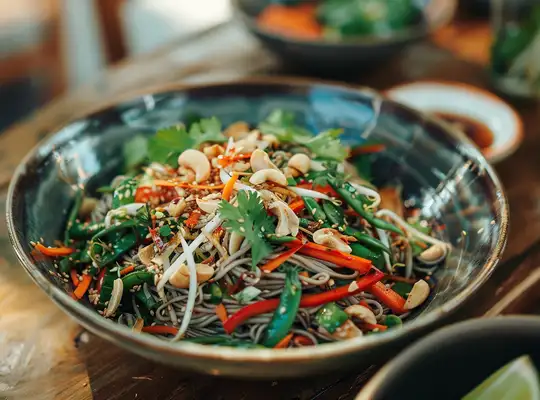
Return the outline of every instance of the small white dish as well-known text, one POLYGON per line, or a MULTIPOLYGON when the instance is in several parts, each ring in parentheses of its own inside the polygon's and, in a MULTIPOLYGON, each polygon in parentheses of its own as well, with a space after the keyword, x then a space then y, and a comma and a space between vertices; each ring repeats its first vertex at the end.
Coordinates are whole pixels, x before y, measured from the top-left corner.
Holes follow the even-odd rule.
MULTIPOLYGON (((491 135, 486 146, 481 148, 482 153, 492 163, 498 162, 512 154, 518 147, 522 140, 523 130, 521 118, 513 108, 497 96, 485 90, 469 85, 457 82, 429 81, 421 81, 394 87, 386 91, 386 95, 393 100, 424 112, 436 114, 448 114, 468 120, 472 123, 477 122, 478 132, 482 126, 486 133, 491 135)), ((473 123, 469 126, 473 132, 473 123)))

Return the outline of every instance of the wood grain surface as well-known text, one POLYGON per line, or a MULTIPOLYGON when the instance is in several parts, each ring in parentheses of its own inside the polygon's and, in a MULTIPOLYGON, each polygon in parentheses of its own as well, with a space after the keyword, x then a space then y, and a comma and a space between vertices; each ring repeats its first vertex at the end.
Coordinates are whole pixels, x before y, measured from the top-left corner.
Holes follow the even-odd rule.
MULTIPOLYGON (((0 397, 19 399, 33 398, 116 399, 320 399, 352 399, 377 366, 366 371, 352 370, 342 375, 274 382, 243 381, 194 375, 149 362, 115 347, 90 334, 83 332, 54 306, 29 280, 12 256, 3 223, 0 231, 0 397)), ((127 61, 111 69, 97 82, 56 101, 0 136, 0 185, 4 190, 0 197, 0 203, 5 203, 5 188, 15 167, 27 151, 58 125, 120 94, 149 85, 171 82, 193 82, 235 78, 248 75, 291 73, 283 68, 250 37, 233 23, 212 29, 200 37, 174 44, 153 55, 127 61)), ((505 187, 511 208, 511 228, 505 259, 488 282, 463 308, 455 319, 518 312, 537 313, 539 294, 540 232, 540 108, 538 104, 514 104, 524 122, 525 139, 516 153, 496 166, 505 187)), ((433 39, 410 47, 384 65, 368 70, 363 70, 347 81, 383 90, 397 84, 421 79, 458 81, 489 88, 485 65, 487 58, 484 47, 489 41, 489 31, 484 21, 467 24, 456 24, 438 33, 433 39)))

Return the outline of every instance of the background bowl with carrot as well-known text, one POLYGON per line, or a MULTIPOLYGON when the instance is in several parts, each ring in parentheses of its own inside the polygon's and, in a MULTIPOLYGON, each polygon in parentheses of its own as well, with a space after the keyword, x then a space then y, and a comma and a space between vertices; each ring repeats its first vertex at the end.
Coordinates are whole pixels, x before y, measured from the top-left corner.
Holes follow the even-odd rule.
POLYGON ((259 0, 232 0, 237 15, 252 33, 256 35, 269 49, 282 57, 284 61, 299 64, 303 67, 320 71, 336 71, 353 70, 384 59, 394 54, 406 45, 422 38, 449 22, 455 13, 456 0, 259 0))
MULTIPOLYGON (((188 87, 165 87, 160 91, 137 98, 105 105, 100 111, 82 115, 77 121, 66 121, 64 127, 41 143, 24 159, 14 175, 8 195, 7 212, 8 230, 16 253, 23 266, 36 283, 67 313, 92 332, 137 354, 172 365, 202 372, 233 376, 269 378, 315 374, 383 362, 416 338, 444 323, 448 315, 459 307, 487 278, 497 265, 505 244, 508 220, 508 207, 498 179, 478 150, 465 138, 426 116, 384 98, 372 91, 284 78, 258 78, 240 82, 188 87), (382 332, 324 344, 287 349, 214 347, 184 340, 172 342, 153 335, 167 332, 138 331, 105 318, 91 307, 88 288, 95 283, 76 276, 61 276, 56 271, 54 260, 65 255, 65 249, 53 243, 62 236, 81 187, 92 194, 124 170, 135 149, 125 145, 140 135, 151 137, 161 128, 175 125, 196 115, 200 118, 214 116, 227 126, 236 121, 244 121, 251 126, 257 126, 277 107, 293 112, 302 131, 319 132, 338 127, 342 129, 341 142, 350 148, 350 162, 363 171, 377 187, 399 186, 407 207, 414 207, 422 218, 434 222, 434 235, 452 246, 444 264, 428 271, 434 288, 423 306, 414 311, 402 326, 382 332), (75 290, 70 280, 77 281, 75 290)), ((342 299, 351 293, 351 286, 335 281, 335 288, 324 293, 324 297, 310 294, 295 300, 302 306, 308 307, 342 299)), ((384 278, 378 274, 367 276, 366 286, 389 307, 405 303, 382 285, 372 286, 384 278)), ((140 283, 141 274, 126 267, 118 271, 119 279, 129 290, 140 283)), ((242 318, 254 310, 251 305, 228 318, 222 316, 228 331, 233 331, 242 318)), ((322 261, 344 263, 355 259, 326 251, 319 256, 322 261)), ((260 301, 256 313, 270 311, 275 308, 276 300, 260 301)), ((325 249, 310 243, 303 251, 314 257, 325 249)), ((285 256, 297 250, 299 243, 293 241, 283 249, 285 256)), ((364 289, 357 283, 352 292, 364 289)), ((275 269, 269 262, 263 269, 275 269)), ((347 201, 348 193, 342 192, 341 196, 347 201)), ((344 264, 343 268, 361 266, 344 264)), ((140 191, 141 202, 146 194, 140 191)))

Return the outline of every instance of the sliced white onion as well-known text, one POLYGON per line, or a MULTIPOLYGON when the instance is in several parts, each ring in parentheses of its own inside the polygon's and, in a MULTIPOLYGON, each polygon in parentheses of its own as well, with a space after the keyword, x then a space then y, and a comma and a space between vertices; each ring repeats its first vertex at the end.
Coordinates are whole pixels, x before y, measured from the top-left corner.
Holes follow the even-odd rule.
MULTIPOLYGON (((388 236, 384 230, 377 228, 376 229, 377 233, 382 244, 383 243, 388 249, 392 249, 391 248, 389 241, 388 236)), ((382 252, 384 260, 385 260, 385 265, 387 270, 391 275, 392 271, 392 266, 390 260, 389 254, 385 252, 382 252)))
POLYGON ((193 254, 184 238, 180 236, 181 243, 184 251, 183 255, 185 255, 187 264, 189 271, 189 287, 186 307, 178 333, 176 335, 172 340, 175 341, 181 339, 184 335, 188 328, 192 315, 198 291, 197 288, 197 271, 194 259, 193 254))
POLYGON ((108 212, 105 218, 105 224, 106 228, 111 227, 112 218, 113 216, 128 215, 132 216, 136 215, 136 213, 141 207, 145 206, 145 203, 133 203, 121 206, 108 212))
MULTIPOLYGON (((181 266, 186 260, 186 255, 184 251, 169 268, 165 270, 163 275, 157 285, 157 290, 163 289, 165 284, 170 278, 181 266)), ((220 225, 222 221, 219 216, 215 216, 203 229, 203 231, 210 234, 214 232, 220 225)), ((191 243, 188 247, 191 252, 194 252, 206 239, 205 233, 201 232, 191 243)))
POLYGON ((323 165, 323 163, 315 160, 311 160, 310 165, 310 170, 318 172, 323 171, 327 170, 326 169, 323 165))
POLYGON ((328 195, 313 190, 292 186, 288 186, 287 188, 300 196, 307 197, 315 198, 319 199, 332 200, 328 195))
POLYGON ((354 187, 356 190, 356 192, 362 195, 375 199, 372 205, 372 207, 377 207, 380 205, 381 201, 381 197, 379 193, 377 191, 367 187, 358 184, 350 181, 350 185, 354 187))
POLYGON ((375 216, 379 218, 382 217, 387 217, 404 228, 408 232, 413 236, 425 242, 432 244, 438 244, 447 247, 450 251, 451 247, 450 244, 439 240, 425 234, 419 231, 407 223, 399 216, 392 211, 387 209, 383 209, 376 212, 375 216))
POLYGON ((114 279, 113 288, 111 292, 111 296, 104 314, 105 317, 110 317, 115 313, 119 306, 122 298, 123 292, 123 282, 121 278, 114 279))

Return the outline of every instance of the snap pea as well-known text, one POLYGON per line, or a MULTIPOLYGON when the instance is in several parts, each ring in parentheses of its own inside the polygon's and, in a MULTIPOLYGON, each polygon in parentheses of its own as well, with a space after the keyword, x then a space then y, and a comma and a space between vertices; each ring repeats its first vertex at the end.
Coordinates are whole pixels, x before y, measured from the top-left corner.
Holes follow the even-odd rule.
POLYGON ((278 236, 274 234, 270 234, 266 236, 269 241, 276 244, 281 244, 290 242, 296 240, 296 238, 291 236, 278 236))
POLYGON ((106 307, 106 303, 110 300, 115 279, 118 277, 117 273, 109 270, 107 270, 105 274, 101 285, 101 289, 99 293, 99 306, 102 308, 106 307))
POLYGON ((349 227, 347 227, 344 232, 347 236, 348 235, 355 237, 358 241, 360 243, 374 250, 379 251, 383 251, 391 255, 390 249, 386 246, 379 240, 365 233, 361 232, 349 227))
POLYGON ((113 197, 112 208, 115 209, 123 205, 129 204, 134 202, 135 195, 138 184, 137 180, 133 178, 127 178, 118 185, 113 193, 113 197))
POLYGON ((345 215, 343 209, 335 204, 328 200, 322 200, 322 206, 323 210, 327 218, 333 226, 337 226, 337 230, 343 231, 345 228, 345 215))
POLYGON ((401 229, 390 223, 381 219, 377 218, 371 213, 364 208, 364 196, 357 194, 355 188, 347 182, 341 184, 335 177, 329 177, 328 182, 336 191, 348 205, 373 226, 380 229, 391 231, 400 235, 404 235, 401 229))
POLYGON ((384 268, 385 261, 382 253, 378 252, 374 252, 358 243, 348 243, 352 250, 352 254, 356 256, 371 260, 376 268, 380 269, 384 268))
POLYGON ((322 208, 316 201, 316 200, 310 197, 302 197, 303 200, 306 207, 306 208, 313 217, 315 221, 320 222, 320 221, 325 222, 326 220, 326 215, 322 209, 322 208))
POLYGON ((124 229, 136 227, 135 226, 139 223, 135 220, 127 220, 117 224, 111 225, 110 227, 102 230, 96 234, 91 238, 91 241, 96 241, 96 240, 105 236, 112 233, 117 232, 124 229))
POLYGON ((135 232, 130 232, 125 235, 112 243, 113 252, 107 252, 98 259, 98 265, 101 267, 105 266, 112 262, 116 261, 117 259, 136 245, 138 241, 138 236, 135 232))
POLYGON ((315 319, 319 326, 320 326, 330 333, 334 333, 337 328, 338 328, 349 319, 347 314, 339 307, 333 302, 325 305, 316 313, 315 319))
POLYGON ((151 272, 143 271, 136 271, 126 275, 122 279, 124 292, 129 290, 138 285, 142 285, 144 283, 153 284, 155 274, 151 272))
POLYGON ((388 315, 385 317, 384 324, 390 328, 391 327, 400 327, 403 325, 403 321, 398 316, 394 315, 388 315))
POLYGON ((135 296, 148 310, 152 310, 156 308, 159 304, 151 294, 148 288, 148 283, 147 285, 146 281, 141 289, 135 292, 135 296))
POLYGON ((73 238, 81 239, 88 238, 93 236, 97 233, 105 229, 105 224, 101 222, 92 224, 88 223, 80 223, 74 222, 69 229, 69 233, 70 237, 75 237, 73 238))
POLYGON ((69 257, 65 257, 59 261, 58 265, 58 269, 61 274, 69 274, 70 270, 72 269, 73 265, 72 261, 69 260, 69 257))
POLYGON ((215 304, 219 304, 222 302, 223 296, 223 292, 221 288, 217 283, 214 283, 210 285, 208 290, 210 295, 210 303, 215 304))
POLYGON ((64 234, 64 242, 67 246, 70 241, 70 230, 73 224, 75 224, 77 219, 78 213, 82 203, 84 196, 84 191, 80 188, 75 195, 75 200, 72 208, 69 215, 68 220, 64 234))
POLYGON ((299 308, 302 291, 301 283, 298 276, 298 272, 295 268, 289 267, 286 271, 285 285, 280 297, 279 305, 275 311, 271 320, 267 328, 266 335, 263 344, 266 347, 273 347, 281 341, 289 332, 293 324, 299 308))
POLYGON ((412 291, 413 285, 405 282, 397 282, 393 284, 392 289, 394 291, 404 298, 407 298, 408 294, 412 291))

